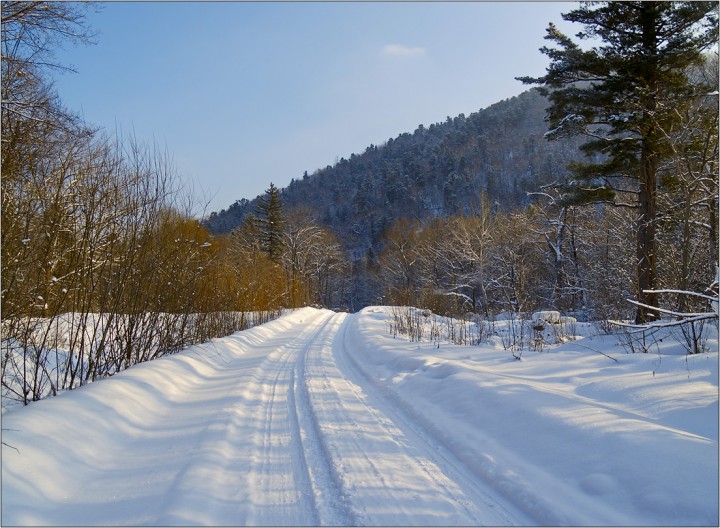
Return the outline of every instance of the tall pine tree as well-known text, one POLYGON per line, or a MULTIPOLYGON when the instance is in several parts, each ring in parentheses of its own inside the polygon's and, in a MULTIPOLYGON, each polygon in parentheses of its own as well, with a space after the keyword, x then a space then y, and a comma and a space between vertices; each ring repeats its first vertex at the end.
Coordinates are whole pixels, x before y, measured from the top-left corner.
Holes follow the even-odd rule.
POLYGON ((279 262, 282 256, 283 246, 284 221, 283 208, 280 196, 280 192, 272 182, 264 197, 258 202, 257 209, 258 216, 256 221, 260 234, 261 249, 268 254, 269 258, 274 262, 279 262))
MULTIPOLYGON (((650 291, 656 288, 657 239, 656 234, 659 177, 672 153, 668 132, 681 119, 678 111, 717 88, 690 83, 687 75, 690 67, 702 61, 702 53, 718 43, 718 2, 585 2, 577 9, 562 15, 564 20, 582 24, 585 29, 576 35, 580 40, 599 39, 602 43, 585 50, 551 24, 545 38, 557 47, 544 47, 540 50, 552 60, 546 75, 538 78, 521 77, 522 82, 540 85, 540 90, 552 103, 547 115, 551 129, 546 136, 550 139, 582 134, 590 139, 580 147, 592 161, 570 166, 575 178, 565 183, 570 203, 607 203, 637 209, 636 251, 637 265, 637 295, 640 302, 649 306, 657 306, 656 294, 650 291)), ((635 322, 646 322, 655 318, 654 311, 639 306, 635 322)))

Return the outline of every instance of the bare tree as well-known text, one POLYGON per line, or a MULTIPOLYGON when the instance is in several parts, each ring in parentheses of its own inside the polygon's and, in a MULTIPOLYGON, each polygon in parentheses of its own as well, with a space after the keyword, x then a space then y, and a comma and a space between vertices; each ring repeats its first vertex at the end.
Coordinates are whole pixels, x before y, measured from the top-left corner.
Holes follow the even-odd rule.
POLYGON ((403 218, 396 221, 385 234, 385 248, 380 257, 381 275, 387 285, 387 292, 389 303, 403 305, 409 305, 416 301, 420 286, 420 274, 421 258, 418 252, 419 242, 422 229, 419 221, 403 218))
POLYGON ((297 208, 288 212, 285 219, 282 262, 288 279, 290 306, 303 306, 313 303, 325 306, 332 306, 334 300, 337 296, 340 276, 346 269, 346 259, 339 240, 329 229, 320 225, 311 210, 303 208, 297 208))

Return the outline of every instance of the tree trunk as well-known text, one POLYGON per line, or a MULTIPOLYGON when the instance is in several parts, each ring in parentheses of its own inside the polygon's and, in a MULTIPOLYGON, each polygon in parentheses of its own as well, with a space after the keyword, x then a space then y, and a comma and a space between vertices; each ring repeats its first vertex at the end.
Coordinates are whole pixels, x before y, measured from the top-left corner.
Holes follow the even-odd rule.
MULTIPOLYGON (((656 189, 657 167, 654 155, 648 141, 644 139, 641 155, 641 163, 639 201, 640 214, 637 235, 637 250, 638 298, 639 302, 651 306, 657 306, 657 294, 646 291, 655 289, 656 265, 656 216, 657 194, 656 189)), ((658 313, 638 305, 635 322, 640 324, 656 320, 658 313)))
MULTIPOLYGON (((656 30, 656 23, 659 16, 656 3, 648 2, 640 4, 641 13, 643 60, 639 76, 647 87, 647 92, 643 97, 643 120, 647 123, 641 146, 639 184, 639 222, 637 236, 638 296, 639 302, 651 306, 657 306, 657 294, 646 291, 655 289, 656 263, 656 228, 657 186, 657 158, 659 145, 657 140, 658 132, 654 121, 658 105, 659 84, 656 58, 658 50, 658 36, 656 30)), ((640 324, 656 320, 658 313, 638 305, 635 322, 640 324)))

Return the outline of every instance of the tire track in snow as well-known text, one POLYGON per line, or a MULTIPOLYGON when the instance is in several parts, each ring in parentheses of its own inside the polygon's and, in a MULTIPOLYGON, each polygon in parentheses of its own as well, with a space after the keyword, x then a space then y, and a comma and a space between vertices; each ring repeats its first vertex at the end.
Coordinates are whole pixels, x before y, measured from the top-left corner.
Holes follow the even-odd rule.
POLYGON ((491 524, 496 525, 528 524, 531 520, 523 514, 518 512, 504 497, 500 497, 483 482, 478 482, 477 478, 441 439, 424 426, 414 413, 408 413, 403 403, 392 393, 378 381, 369 376, 350 353, 347 343, 347 327, 352 321, 352 316, 346 318, 338 332, 338 338, 332 350, 332 361, 347 383, 359 398, 368 401, 367 407, 375 416, 380 408, 387 418, 377 420, 382 424, 390 422, 392 428, 383 427, 402 439, 401 445, 416 452, 415 459, 421 472, 429 479, 435 483, 440 491, 463 512, 473 525, 491 524), (354 385, 353 380, 361 384, 354 385))
POLYGON ((235 340, 239 349, 267 349, 270 353, 249 372, 242 374, 244 354, 218 365, 211 376, 186 394, 191 402, 205 393, 221 395, 222 408, 205 405, 194 414, 202 426, 185 449, 185 455, 177 458, 179 469, 173 477, 159 515, 153 523, 158 525, 230 523, 234 525, 251 524, 313 524, 313 507, 295 481, 292 469, 296 465, 285 446, 290 444, 289 433, 283 430, 286 421, 285 386, 288 368, 297 354, 297 343, 305 341, 325 314, 319 312, 309 317, 299 333, 282 330, 260 336, 242 335, 225 339, 235 340), (195 486, 202 482, 202 494, 195 486))
POLYGON ((331 459, 310 399, 305 368, 306 357, 311 349, 317 346, 320 336, 325 333, 328 325, 335 316, 327 319, 322 326, 307 343, 299 355, 291 379, 289 398, 292 402, 292 411, 297 427, 297 444, 301 450, 302 459, 314 497, 317 517, 317 525, 340 526, 352 526, 357 524, 356 517, 343 489, 342 481, 331 459), (295 371, 299 380, 295 384, 295 371))
POLYGON ((332 326, 316 336, 313 343, 308 343, 303 367, 308 410, 317 428, 317 437, 327 458, 329 470, 346 501, 347 509, 356 517, 352 524, 367 525, 507 525, 521 522, 486 494, 481 494, 455 471, 448 472, 448 464, 441 462, 426 443, 418 441, 417 435, 407 433, 395 423, 397 416, 385 405, 376 405, 378 401, 369 398, 365 391, 337 367, 334 350, 344 346, 344 332, 349 320, 345 314, 337 314, 332 319, 332 326))
POLYGON ((196 435, 196 441, 173 478, 161 514, 154 523, 160 525, 185 524, 214 524, 218 518, 235 525, 318 525, 318 518, 313 493, 295 423, 292 386, 294 382, 293 372, 299 351, 325 326, 331 314, 327 312, 311 313, 297 329, 276 331, 242 344, 252 350, 267 350, 265 357, 248 376, 236 377, 237 364, 233 361, 227 363, 199 389, 223 395, 223 409, 206 408, 200 419, 204 425, 196 435), (209 492, 198 495, 190 484, 200 482, 209 492))
POLYGON ((245 390, 246 397, 258 400, 256 414, 257 431, 255 435, 253 463, 247 478, 247 488, 252 506, 245 521, 249 525, 262 525, 301 524, 316 525, 318 518, 316 502, 306 467, 306 461, 300 443, 297 425, 297 416, 294 410, 294 379, 293 370, 300 348, 325 326, 330 314, 321 312, 304 322, 305 328, 290 341, 276 343, 274 339, 262 345, 270 350, 267 359, 262 362, 251 383, 245 390))
POLYGON ((294 477, 299 492, 303 498, 310 506, 312 517, 311 526, 320 526, 320 521, 314 487, 313 487, 301 432, 297 410, 297 405, 295 395, 295 371, 293 368, 290 373, 289 389, 288 394, 288 404, 291 435, 295 440, 291 442, 293 453, 295 460, 293 464, 294 477))
MULTIPOLYGON (((455 504, 456 508, 476 525, 480 525, 483 519, 478 517, 478 512, 470 507, 472 502, 457 495, 457 489, 448 481, 449 477, 457 485, 457 477, 453 478, 440 470, 438 465, 427 456, 427 452, 419 453, 417 442, 411 445, 410 440, 398 426, 396 421, 386 414, 381 414, 378 409, 369 405, 365 405, 367 412, 376 419, 378 423, 386 434, 394 438, 398 446, 412 455, 412 460, 418 470, 446 497, 448 501, 455 504)), ((346 382, 347 386, 354 396, 361 401, 369 400, 359 386, 346 382)), ((339 332, 340 342, 344 345, 344 332, 347 322, 345 322, 339 332)), ((380 471, 370 459, 367 460, 375 467, 375 471, 380 475, 380 471)))

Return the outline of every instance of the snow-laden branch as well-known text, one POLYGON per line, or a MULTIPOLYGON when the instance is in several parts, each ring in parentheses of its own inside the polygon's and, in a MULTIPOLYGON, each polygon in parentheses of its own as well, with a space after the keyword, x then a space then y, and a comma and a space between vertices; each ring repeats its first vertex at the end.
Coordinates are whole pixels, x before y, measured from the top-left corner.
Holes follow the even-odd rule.
MULTIPOLYGON (((609 322, 614 325, 627 328, 631 328, 644 330, 671 327, 684 325, 706 320, 718 319, 718 311, 706 312, 678 312, 653 306, 633 300, 629 299, 626 300, 632 304, 646 309, 679 318, 672 321, 664 321, 645 324, 634 324, 611 320, 609 322)), ((658 289, 656 290, 642 290, 646 293, 669 293, 695 296, 709 300, 717 307, 718 297, 709 296, 701 293, 691 291, 668 289, 658 289)))
POLYGON ((711 296, 704 294, 692 291, 679 290, 671 289, 656 289, 652 290, 643 290, 644 293, 666 293, 688 295, 694 296, 706 299, 717 303, 719 299, 718 296, 711 296))
POLYGON ((634 305, 648 309, 654 311, 676 317, 689 318, 699 315, 697 312, 688 313, 678 312, 649 305, 640 302, 635 300, 627 299, 627 301, 634 305))
POLYGON ((444 295, 449 296, 454 296, 462 298, 466 300, 467 301, 472 303, 472 298, 471 298, 467 295, 462 293, 450 291, 451 292, 445 292, 444 295))
POLYGON ((614 320, 609 320, 608 323, 622 327, 644 330, 673 327, 706 320, 717 318, 717 314, 714 312, 707 312, 705 313, 699 313, 692 317, 671 321, 667 321, 655 323, 643 324, 638 324, 626 323, 614 320))

